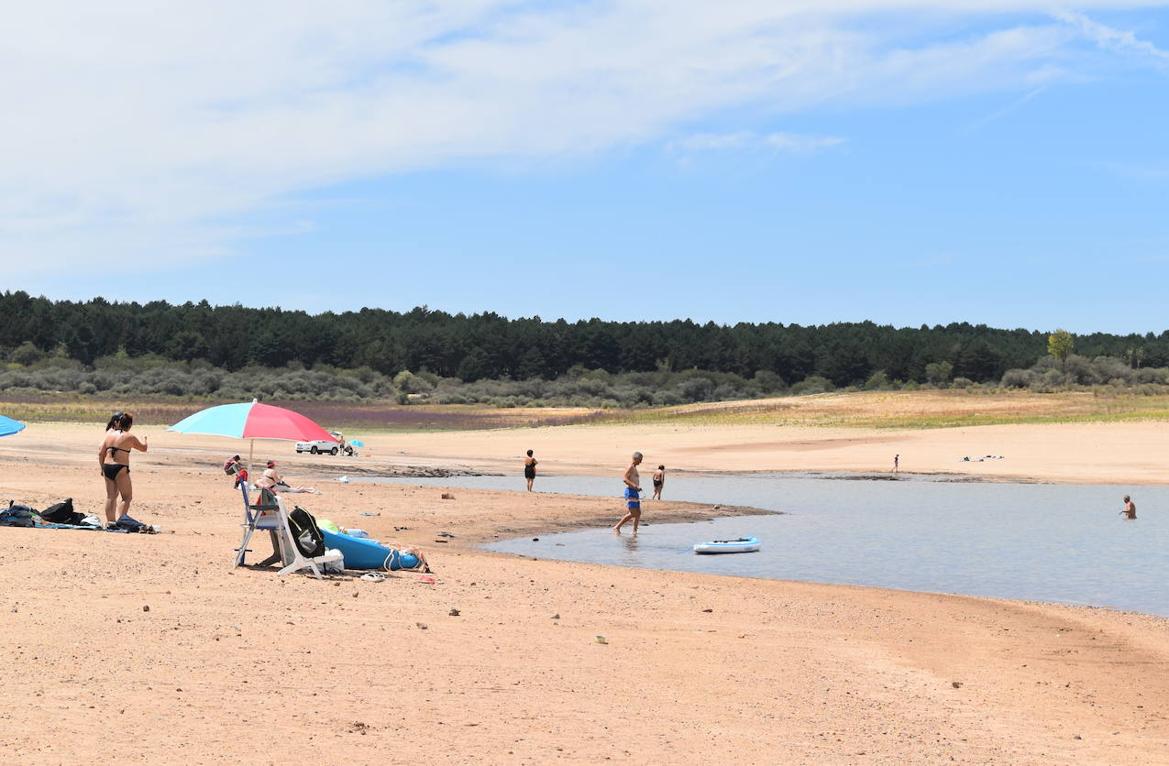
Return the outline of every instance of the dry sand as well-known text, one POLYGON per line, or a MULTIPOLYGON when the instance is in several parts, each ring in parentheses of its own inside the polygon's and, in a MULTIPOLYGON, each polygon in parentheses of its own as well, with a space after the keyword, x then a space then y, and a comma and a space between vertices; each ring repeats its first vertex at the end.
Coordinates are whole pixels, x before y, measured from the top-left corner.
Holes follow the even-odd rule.
MULTIPOLYGON (((1100 479, 1143 480, 1152 467, 1125 472, 1088 454, 1141 439, 1150 453, 1165 454, 1155 429, 1129 426, 1023 427, 909 434, 737 429, 547 429, 457 435, 379 436, 371 440, 373 456, 354 460, 289 456, 284 469, 296 480, 320 485, 326 493, 300 502, 319 516, 428 548, 437 573, 434 585, 407 573, 373 584, 347 578, 321 581, 229 566, 239 534, 240 501, 217 466, 237 447, 227 440, 191 439, 150 429, 154 450, 134 457, 135 515, 174 531, 155 536, 0 528, 4 707, 0 754, 5 763, 527 763, 615 761, 637 763, 1080 763, 1169 763, 1169 621, 1110 611, 973 598, 612 568, 509 557, 476 550, 476 541, 616 518, 611 500, 455 490, 455 500, 441 500, 438 488, 334 483, 318 466, 384 468, 390 463, 465 462, 467 454, 493 457, 514 472, 521 449, 535 447, 556 470, 620 470, 610 454, 641 447, 650 459, 692 469, 881 468, 899 447, 906 467, 920 470, 954 469, 950 457, 928 460, 942 444, 958 452, 1007 454, 1008 460, 976 469, 1082 479, 1059 462, 1098 466, 1100 479), (1051 458, 1015 452, 1029 446, 1050 450, 1051 458)), ((0 494, 41 506, 70 494, 82 510, 98 512, 103 490, 96 464, 96 429, 48 424, 0 442, 0 494)), ((649 506, 650 521, 700 516, 710 509, 671 503, 649 506)), ((289 445, 266 445, 262 454, 284 455, 289 445)))
POLYGON ((484 431, 375 435, 368 438, 373 456, 384 461, 473 467, 512 472, 526 449, 534 449, 545 472, 619 473, 632 450, 642 450, 650 467, 662 464, 673 470, 733 472, 740 471, 889 471, 895 454, 900 454, 902 472, 943 473, 997 480, 1035 480, 1084 483, 1163 483, 1169 481, 1169 424, 1151 422, 1103 424, 1003 425, 912 430, 739 425, 727 426, 671 424, 628 426, 591 425, 484 431), (1002 456, 1003 460, 976 461, 989 455, 1002 456))

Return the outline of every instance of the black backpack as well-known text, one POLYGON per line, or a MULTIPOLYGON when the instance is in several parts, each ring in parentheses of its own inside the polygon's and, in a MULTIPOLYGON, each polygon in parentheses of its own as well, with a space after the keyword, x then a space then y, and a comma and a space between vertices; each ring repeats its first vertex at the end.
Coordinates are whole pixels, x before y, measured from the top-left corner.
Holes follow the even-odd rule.
POLYGON ((79 513, 74 510, 72 498, 66 498, 66 500, 52 505, 40 512, 40 516, 46 521, 52 523, 72 525, 80 525, 85 517, 84 514, 79 513))
POLYGON ((311 514, 298 506, 288 514, 289 524, 296 546, 302 555, 310 559, 325 554, 324 538, 311 514))
POLYGON ((15 504, 11 499, 8 509, 0 512, 0 526, 19 527, 35 527, 38 514, 31 507, 21 504, 15 504))

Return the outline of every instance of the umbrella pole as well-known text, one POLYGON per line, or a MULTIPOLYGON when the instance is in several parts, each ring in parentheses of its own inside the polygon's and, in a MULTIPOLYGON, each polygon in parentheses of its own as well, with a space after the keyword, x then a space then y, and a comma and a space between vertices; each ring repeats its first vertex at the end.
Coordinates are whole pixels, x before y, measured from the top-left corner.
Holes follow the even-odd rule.
POLYGON ((252 466, 254 454, 254 439, 250 440, 248 466, 248 470, 249 476, 251 476, 252 470, 252 466))

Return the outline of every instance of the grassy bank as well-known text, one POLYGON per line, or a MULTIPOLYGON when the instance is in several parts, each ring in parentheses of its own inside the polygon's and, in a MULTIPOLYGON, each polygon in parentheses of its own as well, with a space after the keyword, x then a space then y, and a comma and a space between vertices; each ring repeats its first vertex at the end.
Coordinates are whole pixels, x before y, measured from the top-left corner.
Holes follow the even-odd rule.
POLYGON ((1155 421, 1169 420, 1169 395, 1150 395, 1096 391, 1043 394, 1021 391, 976 391, 859 392, 736 402, 708 403, 674 407, 626 411, 605 415, 605 422, 623 422, 634 424, 749 425, 918 429, 1013 424, 1155 421))
MULTIPOLYGON (((486 405, 401 405, 393 401, 362 403, 297 401, 272 403, 296 409, 327 427, 373 431, 470 430, 586 424, 624 425, 684 423, 690 425, 742 425, 920 429, 984 425, 1153 421, 1169 421, 1169 394, 1145 395, 1104 390, 1041 394, 1025 391, 1001 390, 886 392, 857 392, 672 406, 598 410, 586 408, 497 408, 486 405)), ((160 398, 129 401, 73 395, 0 398, 0 413, 29 422, 102 422, 116 409, 129 409, 144 423, 173 423, 212 403, 160 398)))
MULTIPOLYGON (((271 401, 275 405, 288 407, 309 417, 328 428, 345 429, 406 431, 425 430, 470 430, 548 426, 587 422, 600 416, 596 411, 583 408, 496 408, 484 405, 400 405, 393 401, 354 403, 308 401, 287 402, 271 401)), ((45 397, 0 397, 0 413, 27 422, 67 422, 104 423, 114 410, 129 410, 140 423, 172 424, 203 408, 224 402, 190 401, 179 399, 141 399, 128 401, 102 397, 89 397, 71 394, 45 397)))

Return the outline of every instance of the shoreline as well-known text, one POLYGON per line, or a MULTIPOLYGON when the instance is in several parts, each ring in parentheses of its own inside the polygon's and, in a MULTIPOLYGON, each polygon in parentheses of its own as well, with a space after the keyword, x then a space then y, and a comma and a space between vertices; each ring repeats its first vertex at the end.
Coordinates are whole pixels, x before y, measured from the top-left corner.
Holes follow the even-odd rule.
MULTIPOLYGON (((513 534, 515 539, 534 536, 549 535, 590 530, 601 530, 611 526, 620 517, 614 512, 597 513, 596 515, 579 517, 550 525, 546 522, 541 522, 541 526, 497 528, 488 533, 493 535, 492 540, 482 536, 468 539, 475 545, 479 547, 504 540, 497 539, 500 535, 513 534)), ((684 501, 670 501, 670 518, 665 521, 642 522, 641 527, 649 527, 660 524, 677 524, 695 523, 724 518, 779 515, 784 515, 783 511, 771 511, 745 506, 729 505, 712 506, 684 501)), ((597 499, 593 496, 564 493, 547 493, 557 494, 567 499, 597 499)), ((524 491, 496 490, 508 494, 518 494, 524 491)), ((460 487, 446 487, 457 492, 460 487)), ((496 551, 486 551, 492 553, 503 553, 496 551)), ((505 554, 520 556, 524 554, 505 554)), ((608 564, 597 564, 604 567, 608 564)))

